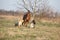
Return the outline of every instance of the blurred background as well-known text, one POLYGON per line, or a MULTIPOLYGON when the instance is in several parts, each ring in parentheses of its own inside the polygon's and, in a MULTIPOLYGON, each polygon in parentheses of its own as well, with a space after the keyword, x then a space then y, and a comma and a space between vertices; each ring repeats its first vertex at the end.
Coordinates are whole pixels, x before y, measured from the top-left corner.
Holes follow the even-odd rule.
POLYGON ((60 7, 59 3, 60 5, 60 0, 0 0, 0 14, 5 14, 14 15, 18 15, 22 13, 27 12, 27 10, 30 10, 32 13, 40 16, 44 17, 48 16, 46 17, 55 17, 53 18, 58 17, 60 17, 60 7), (42 16, 42 15, 43 15, 44 16, 42 16))

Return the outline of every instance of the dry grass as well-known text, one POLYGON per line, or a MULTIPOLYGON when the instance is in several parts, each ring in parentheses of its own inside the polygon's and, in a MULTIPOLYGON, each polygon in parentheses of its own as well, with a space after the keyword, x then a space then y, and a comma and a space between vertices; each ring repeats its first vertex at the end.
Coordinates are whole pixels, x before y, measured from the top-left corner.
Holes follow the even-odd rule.
POLYGON ((60 24, 59 26, 60 23, 56 22, 58 23, 50 22, 47 20, 47 21, 42 19, 39 21, 36 20, 36 26, 35 24, 36 27, 35 28, 21 27, 19 28, 14 26, 15 21, 16 23, 16 18, 17 18, 19 17, 9 16, 0 16, 0 40, 60 40, 60 24), (42 22, 42 20, 43 20, 43 21, 42 22))

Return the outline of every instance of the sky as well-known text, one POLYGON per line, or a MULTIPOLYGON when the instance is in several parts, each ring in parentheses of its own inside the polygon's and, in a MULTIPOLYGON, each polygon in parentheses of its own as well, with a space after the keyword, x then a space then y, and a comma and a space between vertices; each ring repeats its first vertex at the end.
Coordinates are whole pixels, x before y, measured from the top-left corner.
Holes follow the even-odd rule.
POLYGON ((0 0, 0 9, 9 10, 16 10, 16 2, 18 1, 14 0, 0 0))
MULTIPOLYGON (((16 11, 17 9, 17 0, 0 0, 0 9, 8 10, 12 10, 16 11)), ((58 11, 60 11, 60 6, 59 3, 60 5, 60 0, 48 0, 50 6, 58 11)))
POLYGON ((49 4, 50 6, 58 11, 60 11, 60 0, 49 0, 49 4))

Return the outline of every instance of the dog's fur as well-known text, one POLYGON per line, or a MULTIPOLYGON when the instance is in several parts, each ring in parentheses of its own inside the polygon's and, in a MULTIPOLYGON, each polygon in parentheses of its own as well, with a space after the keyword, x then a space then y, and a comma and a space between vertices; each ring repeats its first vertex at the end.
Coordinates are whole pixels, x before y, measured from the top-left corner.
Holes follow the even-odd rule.
POLYGON ((23 20, 19 20, 19 21, 15 23, 15 26, 20 26, 18 27, 22 26, 23 20))
POLYGON ((36 23, 35 20, 32 20, 30 26, 32 28, 34 28, 36 23))

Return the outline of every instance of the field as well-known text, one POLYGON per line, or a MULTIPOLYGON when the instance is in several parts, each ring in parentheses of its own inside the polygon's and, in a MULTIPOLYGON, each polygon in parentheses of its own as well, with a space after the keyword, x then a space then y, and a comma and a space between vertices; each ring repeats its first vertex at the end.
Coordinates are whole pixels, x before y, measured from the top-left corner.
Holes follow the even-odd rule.
MULTIPOLYGON (((40 19, 35 21, 37 22, 36 23, 35 28, 21 27, 15 27, 14 25, 16 21, 16 19, 19 17, 13 16, 0 15, 0 40, 60 40, 60 20, 59 22, 60 19, 56 20, 58 21, 55 20, 53 21, 41 19, 40 21, 40 19), (56 21, 56 22, 55 23, 55 21, 56 21)), ((53 19, 52 18, 52 20, 53 20, 53 19)))

